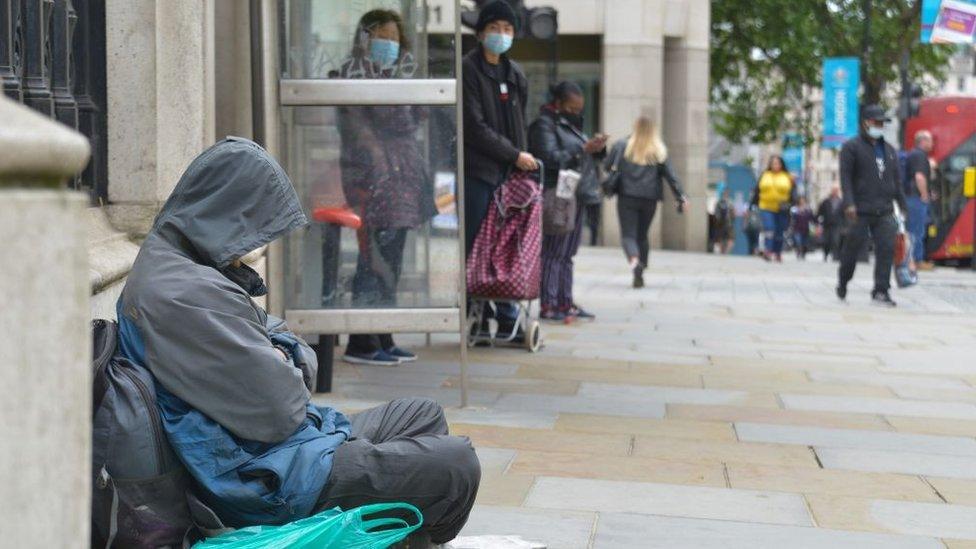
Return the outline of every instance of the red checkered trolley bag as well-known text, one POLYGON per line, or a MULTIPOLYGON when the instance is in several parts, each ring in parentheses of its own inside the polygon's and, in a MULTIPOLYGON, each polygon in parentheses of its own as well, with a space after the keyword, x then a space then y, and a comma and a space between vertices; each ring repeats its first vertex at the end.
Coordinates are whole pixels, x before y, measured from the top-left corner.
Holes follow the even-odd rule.
POLYGON ((513 343, 524 329, 524 346, 533 353, 540 348, 542 341, 539 323, 531 318, 531 302, 539 297, 541 276, 542 214, 542 186, 534 180, 531 173, 516 171, 495 191, 494 200, 476 236, 466 264, 466 280, 470 302, 468 318, 468 344, 473 345, 482 342, 493 344, 497 341, 513 343), (513 303, 518 312, 514 330, 505 337, 492 333, 484 333, 482 327, 496 304, 502 302, 513 303))

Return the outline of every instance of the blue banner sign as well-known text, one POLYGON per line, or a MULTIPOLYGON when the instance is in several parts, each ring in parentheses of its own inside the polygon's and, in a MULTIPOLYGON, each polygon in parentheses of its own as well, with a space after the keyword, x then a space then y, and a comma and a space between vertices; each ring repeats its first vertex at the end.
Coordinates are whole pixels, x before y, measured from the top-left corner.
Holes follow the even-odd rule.
POLYGON ((860 63, 858 58, 825 58, 823 68, 824 102, 823 147, 828 148, 838 148, 848 139, 858 134, 858 92, 860 81, 860 63))
POLYGON ((784 136, 782 158, 788 170, 792 175, 799 194, 803 196, 805 188, 804 173, 805 175, 805 146, 804 141, 801 135, 793 133, 789 133, 784 136))

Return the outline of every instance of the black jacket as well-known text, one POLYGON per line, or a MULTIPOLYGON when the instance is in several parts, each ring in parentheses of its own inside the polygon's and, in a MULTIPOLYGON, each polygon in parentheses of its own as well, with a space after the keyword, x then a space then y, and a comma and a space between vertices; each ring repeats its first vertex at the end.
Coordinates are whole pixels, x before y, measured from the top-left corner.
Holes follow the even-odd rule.
POLYGON ((464 146, 465 175, 467 179, 495 185, 501 183, 518 158, 519 153, 527 149, 525 126, 528 82, 521 68, 506 56, 502 55, 502 64, 507 67, 507 83, 510 106, 507 125, 503 119, 504 111, 501 107, 499 99, 501 83, 490 73, 480 45, 465 56, 462 63, 464 146))
POLYGON ((618 195, 642 199, 659 200, 663 198, 663 190, 662 179, 667 181, 676 199, 684 198, 684 193, 681 185, 674 173, 669 161, 655 164, 643 165, 632 163, 624 157, 628 138, 617 141, 604 163, 609 171, 615 167, 620 173, 619 187, 617 191, 618 195))
POLYGON ((554 188, 557 184, 559 170, 571 169, 581 173, 580 187, 596 185, 598 177, 595 158, 600 157, 603 153, 591 154, 584 152, 584 145, 588 140, 587 136, 551 108, 544 106, 539 117, 530 125, 528 141, 530 153, 543 162, 545 170, 543 185, 547 188, 554 188))
POLYGON ((845 222, 843 201, 841 198, 838 204, 835 205, 832 198, 828 197, 820 203, 817 212, 817 221, 826 227, 838 227, 843 226, 845 222))
POLYGON ((864 133, 845 142, 841 150, 839 164, 844 206, 854 205, 858 214, 878 216, 891 214, 893 210, 892 201, 897 201, 903 212, 907 211, 901 180, 900 170, 895 149, 884 141, 884 164, 883 177, 879 172, 874 145, 864 133))

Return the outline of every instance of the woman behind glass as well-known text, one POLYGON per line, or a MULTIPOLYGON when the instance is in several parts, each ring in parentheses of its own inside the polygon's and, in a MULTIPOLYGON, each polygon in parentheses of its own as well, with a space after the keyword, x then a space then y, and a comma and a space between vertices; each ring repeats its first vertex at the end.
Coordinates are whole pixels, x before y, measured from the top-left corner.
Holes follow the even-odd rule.
POLYGON ((758 206, 763 225, 764 245, 763 258, 767 261, 774 259, 778 262, 782 262, 782 253, 786 231, 789 227, 790 221, 790 210, 795 198, 795 188, 792 175, 788 172, 782 157, 773 155, 769 160, 766 171, 761 176, 752 196, 752 204, 758 206))
MULTIPOLYGON (((359 253, 353 284, 353 304, 360 307, 395 307, 397 287, 401 273, 404 248, 408 231, 420 227, 436 214, 432 185, 418 132, 427 115, 426 109, 412 106, 378 106, 373 107, 343 107, 338 109, 338 125, 342 142, 340 160, 343 190, 349 205, 362 217, 363 226, 357 233, 359 253)), ((363 15, 358 25, 350 58, 343 63, 338 77, 383 79, 411 77, 416 67, 400 15, 391 10, 373 10, 363 15)), ((396 346, 391 334, 352 334, 343 359, 347 362, 361 364, 392 365, 415 360, 414 354, 396 346)))

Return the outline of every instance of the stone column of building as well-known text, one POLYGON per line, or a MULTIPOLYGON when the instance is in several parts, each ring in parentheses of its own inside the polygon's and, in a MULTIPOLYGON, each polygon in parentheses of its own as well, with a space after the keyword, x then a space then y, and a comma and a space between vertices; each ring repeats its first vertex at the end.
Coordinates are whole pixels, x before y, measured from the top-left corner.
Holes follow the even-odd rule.
POLYGON ((89 318, 89 277, 86 247, 85 211, 89 202, 86 193, 65 190, 63 183, 86 167, 90 147, 85 137, 0 94, 0 221, 0 259, 5 267, 0 272, 0 285, 4 292, 4 310, 0 317, 0 436, 5 448, 0 454, 0 530, 4 547, 31 547, 88 548, 91 471, 91 386, 89 318))
MULTIPOLYGON (((628 136, 636 118, 645 114, 660 122, 662 110, 664 53, 663 22, 664 0, 615 0, 606 4, 604 11, 605 22, 603 40, 602 127, 615 140, 628 136)), ((610 246, 619 245, 620 240, 616 201, 611 199, 604 204, 601 230, 604 244, 610 246)), ((660 221, 656 219, 652 234, 652 245, 660 246, 660 221)))
POLYGON ((706 204, 708 149, 709 57, 710 6, 708 0, 684 0, 682 13, 668 14, 675 16, 669 23, 680 28, 669 29, 668 35, 681 37, 666 39, 664 59, 664 132, 669 148, 671 162, 690 199, 690 208, 682 215, 677 213, 669 196, 662 211, 663 245, 668 249, 704 251, 707 245, 707 219, 706 204))
POLYGON ((109 151, 109 206, 107 211, 114 226, 132 235, 145 234, 162 203, 166 200, 188 163, 205 148, 213 143, 215 130, 214 83, 214 0, 200 0, 189 2, 161 2, 154 0, 106 0, 106 36, 109 151))

